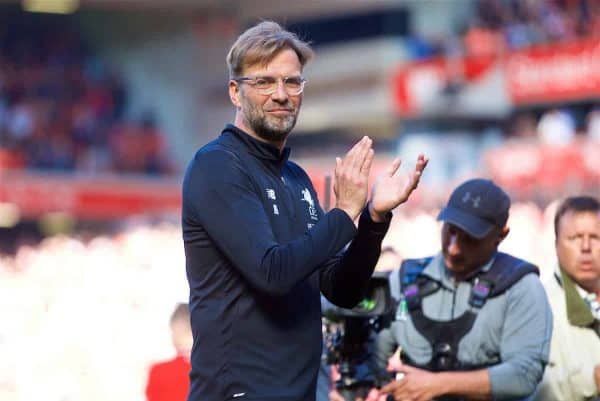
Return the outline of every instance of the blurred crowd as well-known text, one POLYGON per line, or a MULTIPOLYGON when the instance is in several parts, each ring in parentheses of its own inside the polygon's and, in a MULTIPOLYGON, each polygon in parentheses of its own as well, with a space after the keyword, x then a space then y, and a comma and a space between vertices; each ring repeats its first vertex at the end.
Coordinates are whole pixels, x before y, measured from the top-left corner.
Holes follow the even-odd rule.
POLYGON ((489 149, 483 154, 484 162, 492 176, 503 186, 510 190, 514 196, 539 202, 546 202, 561 193, 586 192, 596 192, 600 183, 600 166, 597 155, 600 150, 600 110, 597 106, 589 109, 586 114, 582 108, 575 113, 568 108, 550 108, 537 118, 527 113, 520 114, 514 119, 507 138, 502 141, 500 146, 489 149))
POLYGON ((489 176, 509 192, 514 199, 534 202, 538 205, 543 205, 564 194, 583 192, 596 194, 600 187, 600 161, 597 156, 600 152, 600 110, 596 104, 586 108, 576 107, 551 108, 537 115, 533 112, 523 111, 516 112, 512 118, 501 126, 480 130, 465 130, 453 132, 422 132, 410 133, 401 137, 398 152, 404 161, 414 160, 419 153, 427 154, 431 160, 422 181, 426 192, 423 201, 434 199, 439 202, 446 197, 449 190, 460 181, 475 174, 489 176))
POLYGON ((79 171, 87 173, 120 172, 154 174, 164 174, 173 171, 167 153, 163 133, 159 130, 152 112, 148 112, 136 121, 127 120, 125 113, 128 99, 127 89, 120 76, 103 62, 102 58, 85 44, 76 28, 42 19, 5 17, 1 18, 0 35, 0 166, 18 168, 66 171, 79 171))
POLYGON ((600 36, 600 3, 593 0, 479 0, 475 13, 469 24, 464 40, 467 53, 472 54, 492 54, 504 49, 513 50, 537 44, 574 40, 581 37, 600 36))
POLYGON ((557 108, 550 108, 537 119, 532 114, 526 113, 521 113, 514 118, 509 134, 510 137, 521 141, 534 142, 539 142, 540 144, 554 146, 562 146, 572 144, 577 138, 588 139, 593 142, 600 142, 600 106, 596 106, 583 115, 580 119, 576 118, 575 113, 567 107, 557 108))
POLYGON ((581 38, 600 37, 600 2, 593 0, 477 0, 472 14, 468 20, 457 24, 457 35, 440 38, 433 37, 423 38, 417 36, 411 37, 412 56, 418 59, 438 55, 448 54, 452 55, 463 54, 474 56, 488 56, 501 54, 507 51, 519 49, 534 45, 571 41, 581 38))
POLYGON ((46 400, 50 401, 107 400, 142 401, 150 363, 173 357, 174 353, 169 326, 169 319, 177 302, 186 302, 188 293, 179 228, 169 225, 132 229, 111 237, 98 236, 86 241, 70 237, 51 237, 36 246, 21 246, 14 257, 0 257, 0 369, 0 401, 46 400))
MULTIPOLYGON (((116 236, 100 236, 84 239, 63 236, 47 238, 38 245, 20 246, 14 256, 0 256, 0 314, 3 322, 0 329, 0 401, 44 399, 48 401, 103 400, 109 399, 143 401, 145 384, 151 363, 174 356, 168 326, 173 307, 179 302, 186 302, 188 293, 179 228, 176 224, 154 225, 143 225, 126 230, 116 236)), ((550 273, 554 262, 552 219, 554 214, 554 203, 545 209, 526 203, 517 203, 512 207, 509 224, 512 230, 500 249, 539 264, 543 275, 550 273)), ((408 212, 399 209, 394 215, 392 226, 382 246, 396 250, 397 258, 381 260, 380 270, 396 266, 401 258, 418 257, 433 253, 439 249, 440 227, 435 218, 437 211, 420 209, 408 212)))

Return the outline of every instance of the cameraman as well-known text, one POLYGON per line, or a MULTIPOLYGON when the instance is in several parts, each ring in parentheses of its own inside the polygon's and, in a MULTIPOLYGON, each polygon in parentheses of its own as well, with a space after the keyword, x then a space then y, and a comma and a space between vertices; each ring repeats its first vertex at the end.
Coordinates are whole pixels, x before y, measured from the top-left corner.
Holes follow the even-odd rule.
POLYGON ((529 263, 498 251, 498 246, 509 233, 507 223, 510 204, 509 196, 491 181, 482 179, 473 179, 462 184, 454 190, 447 204, 437 218, 443 222, 441 236, 442 252, 430 258, 404 261, 399 270, 390 275, 390 281, 398 280, 401 285, 391 282, 391 288, 401 288, 400 305, 395 320, 390 327, 381 331, 376 342, 375 360, 379 369, 384 371, 397 347, 401 347, 402 361, 394 368, 399 374, 398 378, 370 394, 369 400, 381 399, 410 400, 416 401, 482 399, 507 400, 526 400, 535 390, 547 363, 552 327, 552 316, 544 290, 537 276, 538 269, 529 263))

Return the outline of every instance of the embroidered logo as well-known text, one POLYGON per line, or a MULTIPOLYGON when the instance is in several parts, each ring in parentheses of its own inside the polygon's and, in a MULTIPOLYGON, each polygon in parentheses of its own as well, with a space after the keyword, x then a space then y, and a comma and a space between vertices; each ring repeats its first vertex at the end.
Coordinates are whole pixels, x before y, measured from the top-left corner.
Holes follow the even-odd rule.
POLYGON ((310 218, 313 220, 318 220, 318 216, 317 211, 315 207, 315 203, 312 197, 311 193, 308 188, 305 188, 302 192, 302 196, 301 200, 306 202, 308 203, 308 207, 310 218))
POLYGON ((308 202, 311 207, 314 207, 314 201, 310 192, 306 187, 302 192, 302 196, 303 196, 301 200, 308 202))
POLYGON ((471 202, 473 206, 473 208, 479 208, 481 200, 481 198, 480 196, 474 197, 472 197, 470 192, 466 192, 462 199, 463 204, 464 203, 471 202))
POLYGON ((266 191, 266 192, 268 199, 275 200, 276 200, 276 195, 274 189, 267 188, 266 191))

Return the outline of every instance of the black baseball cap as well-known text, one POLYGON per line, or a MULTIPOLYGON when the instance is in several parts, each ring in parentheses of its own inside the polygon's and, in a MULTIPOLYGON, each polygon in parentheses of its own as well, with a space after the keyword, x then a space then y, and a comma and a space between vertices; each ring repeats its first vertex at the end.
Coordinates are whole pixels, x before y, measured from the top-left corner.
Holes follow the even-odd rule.
POLYGON ((473 237, 480 239, 484 237, 495 227, 503 228, 508 220, 509 210, 511 202, 509 196, 498 186, 491 180, 477 178, 469 180, 458 186, 452 193, 445 208, 441 210, 438 216, 438 220, 446 222, 456 226, 463 230, 473 237))

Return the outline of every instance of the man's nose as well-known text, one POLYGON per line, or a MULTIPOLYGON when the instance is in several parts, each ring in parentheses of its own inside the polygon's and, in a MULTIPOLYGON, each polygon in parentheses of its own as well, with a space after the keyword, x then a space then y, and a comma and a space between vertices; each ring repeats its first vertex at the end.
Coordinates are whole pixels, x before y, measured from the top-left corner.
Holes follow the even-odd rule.
POLYGON ((282 80, 277 80, 276 89, 271 96, 273 100, 279 102, 279 103, 283 103, 287 101, 289 96, 285 88, 285 86, 282 80))
POLYGON ((452 256, 459 255, 461 252, 458 235, 454 234, 452 234, 447 245, 447 251, 449 255, 454 255, 452 256))
POLYGON ((585 235, 582 238, 581 247, 581 251, 584 252, 590 252, 591 250, 591 239, 589 236, 585 235))

